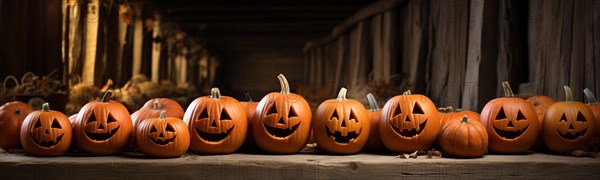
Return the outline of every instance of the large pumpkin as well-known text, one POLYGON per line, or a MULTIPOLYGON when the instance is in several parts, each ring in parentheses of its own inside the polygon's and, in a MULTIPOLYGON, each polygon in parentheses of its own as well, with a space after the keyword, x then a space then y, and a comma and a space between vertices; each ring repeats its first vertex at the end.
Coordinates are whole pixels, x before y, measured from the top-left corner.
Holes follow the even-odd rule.
POLYGON ((568 86, 564 86, 566 96, 566 100, 562 102, 558 102, 554 104, 548 109, 543 122, 543 134, 544 142, 551 151, 558 153, 566 153, 580 149, 585 145, 596 135, 595 117, 589 107, 583 103, 574 101, 572 91, 568 86))
POLYGON ((239 149, 243 143, 245 139, 247 131, 247 121, 246 112, 236 99, 226 96, 222 96, 218 88, 212 88, 210 96, 199 97, 192 102, 186 111, 183 120, 188 126, 190 133, 190 146, 193 151, 197 153, 210 154, 223 154, 232 153, 239 149))
POLYGON ((368 111, 370 126, 369 136, 366 144, 365 145, 365 149, 372 151, 382 150, 380 149, 384 148, 384 146, 381 140, 378 127, 379 127, 379 123, 381 116, 381 112, 382 112, 373 94, 370 93, 366 95, 370 106, 370 111, 368 111))
POLYGON ((592 112, 593 112, 595 119, 596 128, 597 136, 600 137, 600 103, 597 102, 595 97, 591 90, 586 88, 585 87, 584 92, 586 99, 586 103, 592 112))
POLYGON ((370 126, 369 116, 364 106, 359 102, 355 100, 346 98, 347 88, 341 88, 337 98, 327 100, 320 104, 317 110, 316 110, 313 122, 313 131, 318 148, 327 152, 337 154, 354 154, 360 151, 366 143, 369 136, 370 126))
POLYGON ((26 153, 30 155, 39 156, 59 156, 64 154, 70 147, 72 139, 72 129, 71 124, 67 116, 60 112, 56 111, 50 111, 48 102, 42 105, 42 110, 34 111, 26 117, 20 130, 20 139, 26 153))
POLYGON ((248 101, 244 102, 240 102, 240 104, 245 110, 247 116, 248 122, 248 126, 249 126, 246 138, 243 146, 246 148, 250 149, 254 149, 256 148, 256 144, 252 133, 252 129, 251 127, 254 120, 254 115, 256 111, 256 107, 258 106, 258 102, 254 102, 251 97, 249 93, 246 93, 247 98, 248 96, 248 101))
MULTIPOLYGON (((158 118, 163 110, 167 111, 166 117, 172 117, 176 118, 181 119, 183 118, 184 112, 183 108, 176 101, 166 98, 155 98, 147 101, 142 108, 132 114, 131 115, 133 126, 133 131, 135 132, 137 128, 141 122, 147 119, 154 118, 158 118)), ((131 141, 132 149, 136 144, 135 139, 136 133, 134 133, 132 135, 132 143, 131 141)))
POLYGON ((34 111, 33 109, 26 104, 18 101, 4 103, 0 108, 0 148, 21 148, 22 146, 20 140, 20 134, 19 132, 23 123, 23 121, 28 114, 34 111))
POLYGON ((74 126, 74 132, 78 148, 83 151, 93 155, 113 155, 121 153, 127 145, 129 143, 132 132, 132 123, 130 115, 128 111, 121 103, 114 101, 109 101, 113 91, 108 90, 104 95, 100 101, 96 101, 90 102, 83 106, 77 116, 74 126))
POLYGON ((412 94, 409 90, 401 95, 396 96, 387 101, 382 110, 381 119, 379 126, 379 131, 383 144, 390 150, 397 153, 411 153, 418 150, 422 150, 430 148, 435 142, 439 132, 441 124, 438 111, 432 101, 427 97, 422 95, 412 94))
POLYGON ((188 128, 184 122, 180 119, 175 117, 167 117, 167 110, 163 110, 159 116, 159 118, 151 118, 141 122, 135 132, 137 145, 140 151, 145 154, 156 157, 179 157, 186 152, 190 144, 190 136, 188 128))
POLYGON ((252 132, 257 146, 264 151, 277 154, 289 154, 299 152, 306 144, 310 135, 311 127, 311 121, 312 113, 307 101, 301 96, 290 92, 290 88, 287 80, 281 73, 278 77, 281 87, 281 92, 272 92, 263 97, 257 106, 254 119, 252 123, 252 132))
POLYGON ((478 117, 471 117, 464 115, 461 117, 454 116, 449 118, 446 124, 442 129, 438 137, 440 146, 445 153, 451 156, 464 157, 480 157, 487 152, 488 142, 488 135, 486 129, 479 121, 478 117))
MULTIPOLYGON (((547 96, 533 96, 529 98, 526 101, 533 105, 535 111, 537 115, 539 123, 542 124, 546 113, 549 108, 552 104, 556 103, 556 100, 553 99, 547 96)), ((538 149, 542 149, 545 146, 543 141, 542 131, 542 127, 541 129, 540 127, 538 136, 536 142, 535 141, 534 147, 538 149)))
POLYGON ((529 150, 534 144, 539 132, 540 126, 537 116, 532 104, 529 103, 523 99, 515 97, 507 81, 502 83, 505 93, 505 97, 497 98, 488 102, 482 111, 481 116, 481 122, 487 129, 489 140, 489 150, 499 153, 507 153, 512 154, 519 153, 523 153, 529 150))

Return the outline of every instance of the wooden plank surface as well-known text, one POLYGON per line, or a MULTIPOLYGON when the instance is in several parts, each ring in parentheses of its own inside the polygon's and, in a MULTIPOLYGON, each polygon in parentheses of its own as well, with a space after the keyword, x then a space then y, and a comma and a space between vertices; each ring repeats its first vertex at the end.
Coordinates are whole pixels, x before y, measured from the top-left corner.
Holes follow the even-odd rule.
POLYGON ((420 156, 416 159, 400 159, 392 155, 362 154, 342 156, 315 154, 275 155, 246 154, 214 155, 203 155, 187 154, 180 158, 170 159, 152 159, 137 153, 126 153, 120 156, 110 156, 88 157, 81 154, 71 154, 67 156, 46 158, 32 157, 21 154, 0 153, 0 174, 3 178, 32 179, 40 178, 49 179, 149 179, 303 179, 459 179, 557 179, 600 178, 600 158, 580 158, 533 153, 524 155, 488 155, 483 158, 473 159, 455 159, 451 158, 429 159, 424 156, 420 156))

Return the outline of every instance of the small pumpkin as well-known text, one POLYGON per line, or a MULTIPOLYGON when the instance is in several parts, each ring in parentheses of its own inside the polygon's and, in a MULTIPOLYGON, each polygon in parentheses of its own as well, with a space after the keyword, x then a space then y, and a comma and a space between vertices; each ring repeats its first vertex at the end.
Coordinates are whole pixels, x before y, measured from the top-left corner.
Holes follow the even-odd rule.
POLYGON ((448 119, 447 124, 442 129, 438 137, 440 146, 445 153, 451 156, 462 157, 481 157, 487 152, 488 144, 488 135, 486 129, 479 121, 478 117, 471 117, 464 115, 461 117, 454 116, 448 119))
POLYGON ((92 101, 83 106, 77 116, 74 126, 75 139, 79 149, 93 155, 115 155, 122 152, 129 142, 132 134, 132 122, 131 117, 127 109, 121 103, 109 100, 112 95, 112 90, 107 90, 100 101, 92 101))
POLYGON ((150 118, 143 121, 135 131, 137 145, 140 151, 148 156, 171 158, 169 157, 179 157, 185 153, 189 147, 190 143, 190 136, 188 128, 182 120, 176 117, 167 117, 167 110, 163 110, 160 114, 158 118, 150 118))
POLYGON ((256 147, 256 143, 252 134, 252 129, 251 127, 254 120, 254 115, 256 111, 256 107, 258 106, 258 102, 254 102, 252 98, 249 93, 246 93, 246 97, 248 98, 248 101, 244 102, 240 102, 240 104, 245 110, 247 116, 248 122, 248 126, 251 128, 248 128, 248 132, 243 146, 246 148, 253 149, 256 147))
POLYGON ((277 154, 288 154, 297 153, 305 147, 310 135, 312 119, 312 112, 308 103, 302 96, 290 92, 290 88, 287 79, 281 73, 278 77, 281 87, 281 92, 272 92, 264 96, 259 103, 257 107, 252 125, 252 132, 257 146, 264 151, 277 154))
MULTIPOLYGON (((131 115, 133 127, 134 132, 141 122, 147 119, 154 118, 158 118, 163 110, 167 110, 166 117, 174 117, 179 119, 183 119, 184 111, 178 102, 167 98, 155 98, 149 100, 138 110, 131 115)), ((134 149, 136 144, 135 138, 136 133, 133 133, 132 136, 131 149, 134 149)))
POLYGON ((596 123, 593 113, 588 106, 580 102, 573 101, 573 94, 571 90, 568 86, 564 86, 566 98, 566 100, 562 102, 558 102, 554 104, 548 109, 543 122, 543 134, 544 142, 551 151, 558 153, 568 153, 572 151, 580 149, 590 141, 596 134, 596 123))
POLYGON ((14 101, 3 104, 0 108, 0 148, 6 149, 9 148, 20 148, 22 147, 20 139, 20 130, 24 120, 28 114, 34 111, 31 107, 24 103, 19 101, 14 101))
POLYGON ((439 108, 441 119, 440 117, 442 124, 442 128, 446 126, 449 121, 461 121, 461 118, 466 115, 468 117, 473 119, 474 120, 480 121, 480 114, 476 112, 472 111, 465 110, 459 109, 455 110, 453 107, 449 106, 450 107, 443 108, 439 108))
POLYGON ((347 88, 341 88, 337 98, 327 100, 320 104, 317 110, 316 110, 313 122, 313 130, 318 147, 320 149, 330 153, 339 154, 354 154, 359 152, 365 145, 369 136, 370 126, 369 116, 364 106, 359 102, 353 99, 346 99, 347 88))
MULTIPOLYGON (((539 123, 542 124, 546 113, 549 108, 552 104, 556 103, 556 100, 552 99, 551 97, 545 96, 533 96, 529 98, 526 101, 533 105, 534 109, 536 112, 538 119, 539 123)), ((538 136, 536 141, 534 145, 535 148, 540 149, 544 148, 545 146, 542 134, 542 127, 541 129, 540 127, 538 136)))
POLYGON ((596 128, 597 136, 600 137, 600 103, 597 102, 595 97, 593 93, 590 89, 586 88, 585 87, 584 92, 586 99, 586 103, 594 115, 596 124, 596 128))
POLYGON ((483 109, 481 113, 481 122, 487 129, 489 140, 489 150, 499 153, 515 154, 520 153, 524 153, 532 147, 539 133, 540 125, 535 111, 533 105, 521 98, 515 98, 508 82, 503 82, 502 85, 505 92, 505 97, 496 98, 488 102, 483 109))
POLYGON ((42 105, 42 110, 34 111, 27 116, 23 122, 23 125, 20 130, 20 139, 26 153, 30 155, 39 156, 58 156, 62 155, 68 151, 70 147, 72 139, 72 126, 67 116, 60 112, 51 110, 50 111, 48 102, 42 105))
POLYGON ((371 93, 367 94, 367 96, 370 107, 370 111, 368 111, 370 126, 369 136, 367 141, 365 145, 365 149, 372 151, 376 151, 381 149, 384 148, 383 142, 381 140, 378 127, 379 127, 379 123, 381 116, 381 110, 373 94, 371 93))
POLYGON ((394 97, 387 101, 382 110, 381 119, 379 126, 379 131, 383 144, 390 150, 397 153, 411 153, 418 150, 429 149, 435 142, 441 126, 440 115, 432 101, 427 97, 423 95, 413 94, 409 90, 400 95, 394 97))
POLYGON ((232 153, 239 149, 244 142, 247 132, 247 119, 245 110, 236 99, 226 96, 222 96, 218 88, 212 88, 210 96, 199 97, 192 102, 186 111, 183 120, 188 126, 190 133, 190 146, 193 151, 197 153, 210 154, 223 154, 232 153))

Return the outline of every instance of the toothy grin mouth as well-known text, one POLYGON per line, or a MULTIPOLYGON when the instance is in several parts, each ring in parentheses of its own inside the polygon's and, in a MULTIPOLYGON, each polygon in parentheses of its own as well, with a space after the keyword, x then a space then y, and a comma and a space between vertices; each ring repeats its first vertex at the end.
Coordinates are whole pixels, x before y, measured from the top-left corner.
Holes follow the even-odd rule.
POLYGON ((87 137, 92 140, 97 141, 104 141, 110 138, 117 132, 120 127, 117 127, 111 131, 103 133, 96 133, 88 132, 84 131, 87 137))
POLYGON ((398 134, 404 137, 411 138, 420 134, 424 129, 428 120, 425 120, 424 122, 419 125, 419 130, 418 130, 415 128, 409 130, 407 129, 402 130, 399 128, 392 126, 391 126, 394 131, 398 134))
POLYGON ((295 132, 299 126, 301 122, 291 127, 291 129, 287 129, 275 128, 263 123, 263 125, 269 134, 279 138, 284 138, 289 136, 295 132))
POLYGON ((514 131, 507 131, 498 129, 494 127, 495 128, 493 128, 496 133, 496 134, 505 139, 514 139, 520 136, 528 129, 529 125, 524 128, 520 130, 514 131))
POLYGON ((39 140, 35 139, 34 142, 38 145, 44 147, 51 147, 59 143, 61 140, 64 134, 63 134, 58 137, 57 137, 55 141, 50 140, 48 141, 42 141, 40 142, 39 140))
POLYGON ((232 126, 232 127, 224 132, 220 133, 211 133, 202 131, 197 128, 194 128, 197 133, 201 139, 212 142, 218 142, 224 139, 229 136, 229 135, 235 126, 232 126))
POLYGON ((564 134, 557 130, 557 132, 562 138, 570 140, 575 140, 584 135, 585 135, 588 129, 589 128, 587 128, 582 131, 578 132, 568 132, 564 133, 564 134))
POLYGON ((352 140, 355 141, 356 139, 360 134, 360 132, 361 130, 350 132, 348 132, 346 136, 342 136, 341 132, 339 131, 334 131, 334 133, 331 133, 330 129, 326 126, 325 127, 325 131, 326 131, 328 136, 331 137, 333 137, 335 142, 340 143, 349 143, 351 139, 352 140))
POLYGON ((157 139, 149 138, 150 140, 156 144, 161 145, 166 145, 172 142, 173 142, 176 137, 176 136, 175 134, 172 138, 166 139, 157 139))

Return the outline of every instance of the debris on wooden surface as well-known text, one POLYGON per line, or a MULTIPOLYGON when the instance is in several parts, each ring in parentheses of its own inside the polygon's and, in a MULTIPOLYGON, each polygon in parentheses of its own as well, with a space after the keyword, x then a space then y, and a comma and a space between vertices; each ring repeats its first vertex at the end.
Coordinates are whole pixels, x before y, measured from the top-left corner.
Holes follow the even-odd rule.
POLYGON ((312 144, 308 144, 299 152, 302 153, 313 153, 317 152, 317 143, 310 143, 312 144))

